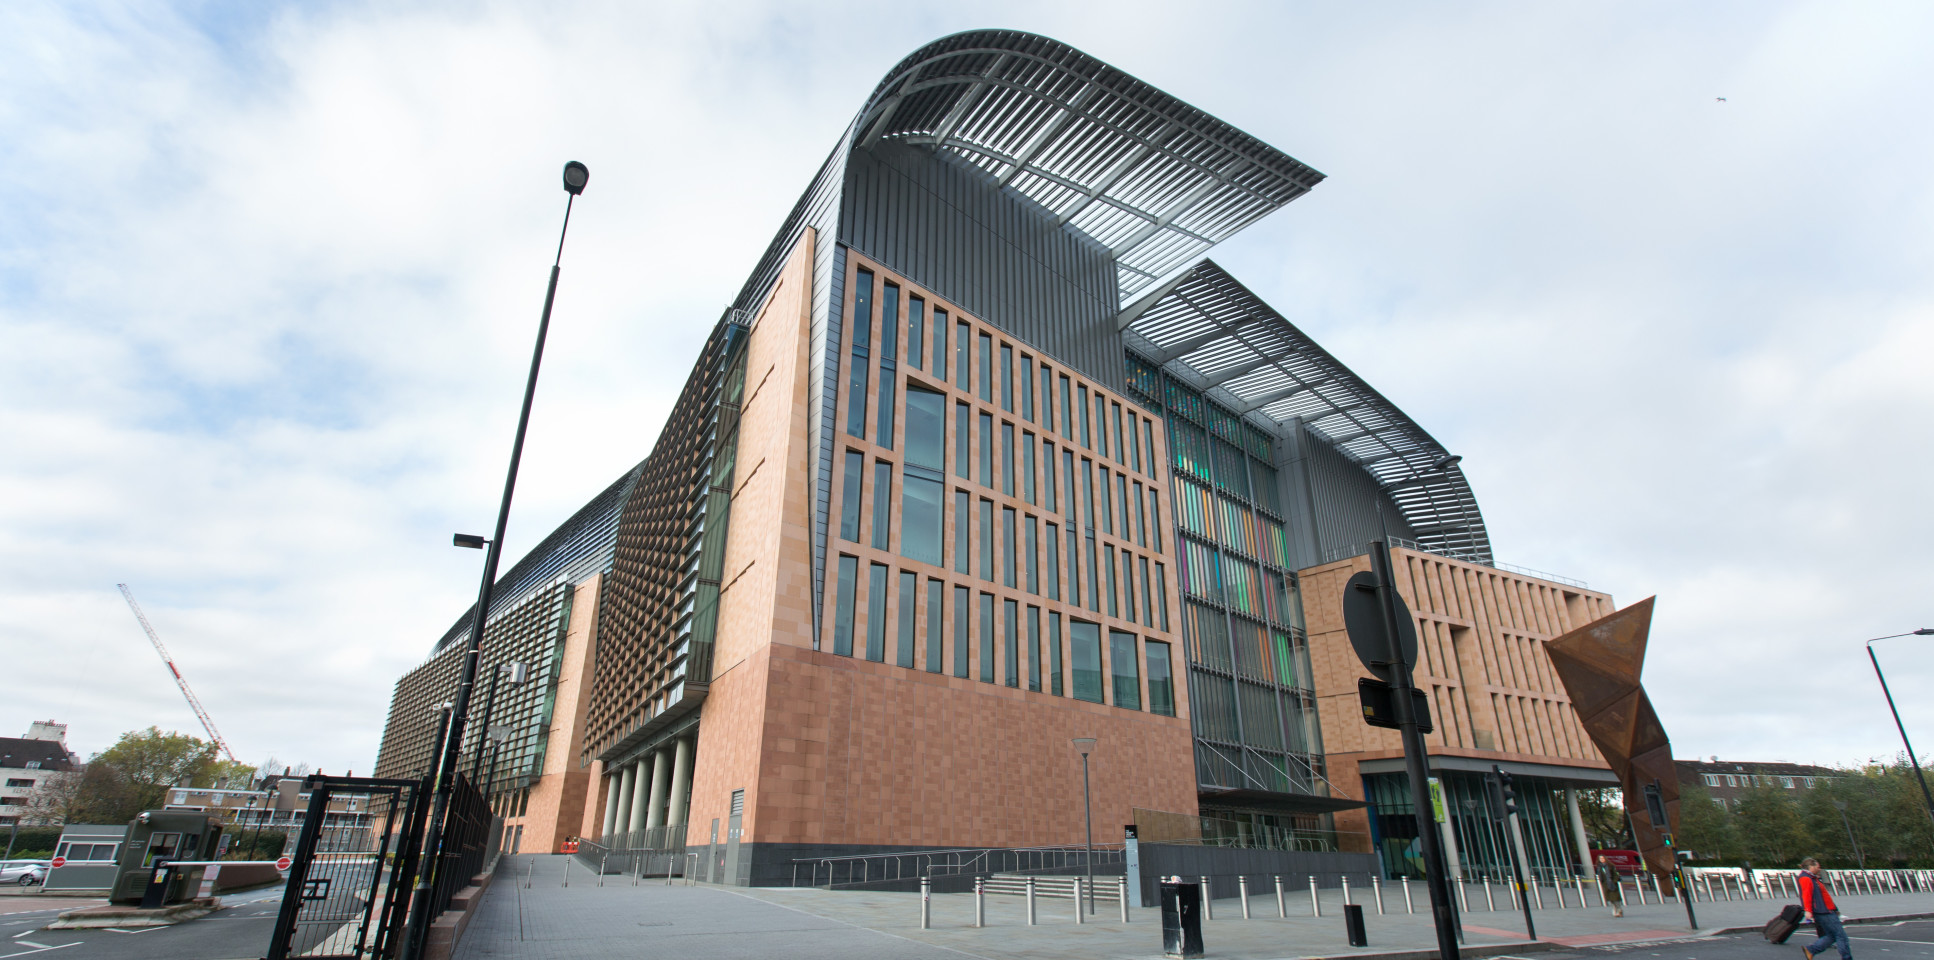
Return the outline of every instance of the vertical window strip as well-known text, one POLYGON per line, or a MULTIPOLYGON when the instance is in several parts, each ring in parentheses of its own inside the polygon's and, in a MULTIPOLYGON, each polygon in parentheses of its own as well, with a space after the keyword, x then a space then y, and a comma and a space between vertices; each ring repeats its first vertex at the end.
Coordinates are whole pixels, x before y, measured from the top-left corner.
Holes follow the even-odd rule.
POLYGON ((1111 535, 1115 534, 1115 521, 1114 498, 1112 492, 1110 480, 1110 472, 1104 464, 1099 468, 1100 478, 1101 505, 1100 514, 1103 532, 1111 535))
POLYGON ((944 669, 944 606, 945 582, 937 579, 929 579, 927 583, 926 652, 926 671, 932 673, 942 673, 944 669))
POLYGON ((1020 663, 1018 609, 1017 601, 1012 599, 1002 599, 1003 663, 1003 681, 1005 686, 1016 688, 1020 687, 1020 663))
POLYGON ((851 656, 856 602, 855 598, 858 558, 840 554, 838 561, 835 613, 833 636, 833 653, 842 656, 851 656))
POLYGON ((981 559, 980 568, 980 578, 991 583, 995 578, 995 547, 993 502, 983 499, 979 501, 980 537, 979 551, 981 559))
POLYGON ((955 441, 955 475, 964 478, 971 478, 972 409, 967 403, 956 403, 954 435, 955 441))
POLYGON ((1063 505, 1063 513, 1068 519, 1071 528, 1078 524, 1077 481, 1072 450, 1063 449, 1061 453, 1063 473, 1065 477, 1065 501, 1063 505))
POLYGON ((1136 606, 1134 555, 1125 549, 1120 552, 1122 567, 1122 581, 1124 605, 1124 618, 1133 624, 1138 620, 1136 606))
POLYGON ((1140 668, 1136 635, 1122 631, 1110 631, 1109 665, 1113 683, 1113 701, 1115 706, 1125 709, 1141 710, 1141 696, 1140 668))
POLYGON ((966 679, 970 674, 970 655, 971 645, 970 620, 971 602, 969 589, 964 586, 954 586, 953 644, 954 650, 954 677, 966 679))
POLYGON ((1041 642, 1041 607, 1028 605, 1026 609, 1027 650, 1028 690, 1032 692, 1041 692, 1042 688, 1043 668, 1041 642))
POLYGON ((1123 439, 1123 410, 1120 404, 1111 401, 1110 408, 1114 433, 1114 456, 1118 463, 1126 465, 1128 461, 1123 439))
POLYGON ((1160 513, 1161 509, 1159 498, 1151 488, 1148 504, 1151 516, 1151 523, 1150 527, 1153 541, 1153 549, 1158 553, 1164 553, 1162 537, 1163 528, 1160 513))
POLYGON ((992 336, 982 332, 978 337, 978 347, 976 358, 978 369, 978 392, 980 400, 990 404, 994 402, 993 383, 992 336))
POLYGON ((1137 481, 1133 484, 1136 524, 1136 534, 1137 544, 1145 548, 1148 546, 1147 531, 1147 509, 1144 497, 1144 489, 1141 482, 1137 481))
POLYGON ((1100 629, 1097 624, 1072 619, 1069 624, 1070 642, 1070 664, 1072 675, 1072 693, 1075 698, 1098 703, 1104 702, 1100 629))
POLYGON ((1041 418, 1040 422, 1044 431, 1050 432, 1056 430, 1056 416, 1052 389, 1054 373, 1048 365, 1044 363, 1039 366, 1041 418))
POLYGON ((867 396, 870 374, 870 344, 873 319, 872 301, 874 276, 869 270, 858 270, 854 286, 854 310, 849 324, 851 344, 847 431, 850 435, 865 439, 867 396))
POLYGON ((1107 413, 1107 399, 1097 390, 1094 396, 1096 426, 1096 434, 1097 452, 1102 456, 1110 456, 1108 439, 1109 423, 1107 413))
POLYGON ((1002 493, 1007 496, 1014 496, 1016 487, 1016 467, 1014 425, 1003 421, 1001 427, 1001 465, 1002 493))
POLYGON ((981 412, 978 416, 979 429, 977 439, 980 446, 979 469, 979 483, 989 488, 994 488, 994 476, 993 459, 994 449, 993 420, 991 414, 981 412))
POLYGON ((1091 430, 1092 420, 1091 411, 1088 400, 1088 391, 1085 385, 1077 386, 1078 397, 1081 416, 1080 421, 1080 441, 1083 448, 1093 450, 1091 430))
POLYGON ((915 664, 915 654, 917 622, 918 575, 910 571, 899 571, 899 583, 897 619, 897 665, 904 668, 913 668, 915 664))
POLYGON ((909 298, 907 320, 907 358, 911 367, 916 370, 923 370, 925 347, 925 332, 926 328, 925 303, 921 297, 913 296, 909 298))
POLYGON ((1139 562, 1140 582, 1143 605, 1143 622, 1152 627, 1157 623, 1154 613, 1150 581, 1150 560, 1146 557, 1140 557, 1139 562))
POLYGON ((981 631, 980 658, 981 664, 980 681, 991 684, 996 682, 996 654, 994 595, 986 593, 979 593, 979 615, 981 631))
POLYGON ((866 659, 877 662, 885 662, 885 633, 887 625, 886 611, 888 586, 887 579, 888 569, 884 564, 872 563, 870 567, 868 591, 868 613, 866 659))
POLYGON ((1050 522, 1045 525, 1044 540, 1045 551, 1046 595, 1050 600, 1060 600, 1059 581, 1060 577, 1059 554, 1059 529, 1056 524, 1050 522))
POLYGON ((1101 611, 1100 594, 1099 559, 1096 540, 1091 530, 1086 537, 1086 578, 1088 585, 1087 592, 1091 611, 1097 612, 1101 611))
POLYGON ((1045 440, 1042 443, 1042 471, 1043 491, 1045 495, 1045 508, 1049 513, 1059 512, 1055 451, 1053 444, 1045 440))
POLYGON ((1133 511, 1130 499, 1126 473, 1116 472, 1115 477, 1118 496, 1121 509, 1121 537, 1125 540, 1130 538, 1133 527, 1133 511))
POLYGON ((893 463, 876 460, 873 481, 873 509, 870 544, 874 549, 889 550, 891 524, 890 515, 893 463))
POLYGON ((1013 588, 1017 586, 1017 576, 1016 513, 1014 508, 1003 506, 1001 510, 1002 562, 1002 580, 1004 587, 1013 588))
POLYGON ((1143 426, 1145 437, 1145 446, 1147 451, 1146 472, 1151 478, 1160 479, 1157 468, 1156 451, 1154 433, 1154 425, 1152 420, 1143 420, 1143 426))
POLYGON ((1034 423, 1034 361, 1030 355, 1022 354, 1019 378, 1021 398, 1021 414, 1024 420, 1034 423))
POLYGON ((1118 607, 1118 597, 1117 576, 1115 564, 1116 560, 1116 552, 1113 545, 1104 544, 1103 549, 1105 561, 1107 588, 1107 612, 1109 616, 1114 617, 1119 616, 1118 607))
POLYGON ((966 322, 957 322, 955 326, 955 351, 956 383, 962 391, 970 389, 971 379, 971 357, 973 338, 973 331, 966 322))
POLYGON ((1080 535, 1075 525, 1069 525, 1066 532, 1067 552, 1067 586, 1068 602, 1077 607, 1082 604, 1082 583, 1080 575, 1080 535))
POLYGON ((1085 529, 1092 531, 1095 527, 1094 488, 1094 471, 1092 461, 1083 457, 1082 464, 1084 493, 1085 493, 1083 512, 1085 529))
POLYGON ((1158 562, 1155 566, 1156 587, 1158 602, 1157 611, 1159 615, 1159 626, 1162 631, 1168 632, 1170 628, 1168 597, 1166 589, 1166 574, 1164 565, 1158 562))
POLYGON ((944 383, 948 380, 948 339, 947 334, 949 317, 945 310, 936 307, 933 313, 933 355, 932 370, 937 379, 944 383))
POLYGON ((883 286, 881 301, 881 310, 880 335, 878 343, 879 355, 882 362, 897 361, 898 357, 899 313, 900 289, 896 284, 888 283, 883 286))
POLYGON ((1050 612, 1048 616, 1048 634, 1050 693, 1058 697, 1063 695, 1063 663, 1061 633, 1062 618, 1059 612, 1050 612))
POLYGON ((1000 399, 1002 411, 1009 413, 1014 412, 1013 347, 1003 342, 1000 347, 1000 399))
POLYGON ((1131 457, 1130 464, 1135 471, 1139 472, 1143 471, 1142 449, 1140 424, 1142 418, 1131 412, 1128 419, 1128 434, 1131 457))
POLYGON ((864 456, 860 451, 846 450, 842 480, 841 499, 840 537, 851 542, 860 543, 861 510, 862 506, 864 456))
POLYGON ((1169 643, 1153 640, 1144 640, 1144 647, 1148 664, 1149 709, 1151 713, 1172 717, 1176 716, 1170 647, 1169 643))
POLYGON ((969 492, 957 489, 954 493, 954 569, 961 573, 969 573, 971 569, 971 558, 970 535, 972 529, 969 492))
POLYGON ((1071 442, 1075 439, 1075 408, 1072 404, 1071 396, 1071 382, 1069 377, 1065 375, 1059 375, 1061 415, 1061 431, 1064 437, 1071 442))
POLYGON ((895 445, 895 424, 898 396, 896 368, 893 361, 882 359, 879 391, 875 442, 890 451, 895 445))
POLYGON ((1022 489, 1023 499, 1031 505, 1036 504, 1036 474, 1035 437, 1032 432, 1023 431, 1021 445, 1021 456, 1022 489))
POLYGON ((1024 563, 1025 575, 1024 582, 1027 593, 1039 595, 1038 558, 1037 550, 1039 527, 1039 521, 1033 515, 1027 515, 1025 519, 1024 563))

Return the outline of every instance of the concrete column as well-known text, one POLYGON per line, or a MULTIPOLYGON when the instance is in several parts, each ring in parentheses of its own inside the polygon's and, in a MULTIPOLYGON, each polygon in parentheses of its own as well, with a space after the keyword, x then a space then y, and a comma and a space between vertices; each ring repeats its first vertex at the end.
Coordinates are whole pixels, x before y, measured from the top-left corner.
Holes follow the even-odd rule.
POLYGON ((634 782, 637 772, 635 765, 625 765, 620 774, 615 818, 611 829, 607 835, 613 835, 626 829, 631 816, 634 787, 634 782))
POLYGON ((665 825, 666 808, 670 790, 670 781, 671 751, 666 748, 661 748, 653 754, 652 786, 647 824, 647 829, 654 829, 665 825))
POLYGON ((693 761, 693 745, 690 738, 681 738, 676 741, 671 786, 670 808, 667 819, 668 824, 685 824, 687 813, 687 799, 691 784, 693 761))
POLYGON ((649 791, 651 787, 650 771, 646 767, 644 758, 633 763, 630 769, 635 769, 637 774, 630 806, 630 816, 626 829, 633 832, 644 830, 649 802, 649 791))
POLYGON ((621 789, 621 777, 615 773, 608 773, 605 778, 607 782, 607 793, 601 837, 607 837, 615 833, 617 820, 619 800, 621 789))
POLYGON ((1577 846, 1577 853, 1586 875, 1591 875, 1594 866, 1591 858, 1589 842, 1577 799, 1577 788, 1567 787, 1566 792, 1568 811, 1570 816, 1574 840, 1577 846))

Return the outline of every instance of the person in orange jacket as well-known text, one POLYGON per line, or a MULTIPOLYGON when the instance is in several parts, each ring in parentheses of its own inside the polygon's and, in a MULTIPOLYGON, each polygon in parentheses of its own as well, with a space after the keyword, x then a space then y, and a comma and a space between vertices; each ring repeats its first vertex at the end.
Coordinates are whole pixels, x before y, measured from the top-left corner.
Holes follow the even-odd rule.
POLYGON ((1851 960, 1852 954, 1849 940, 1819 861, 1810 857, 1803 861, 1798 883, 1802 908, 1805 912, 1804 919, 1815 923, 1820 936, 1812 943, 1801 948, 1807 960, 1832 946, 1837 946, 1841 960, 1851 960))

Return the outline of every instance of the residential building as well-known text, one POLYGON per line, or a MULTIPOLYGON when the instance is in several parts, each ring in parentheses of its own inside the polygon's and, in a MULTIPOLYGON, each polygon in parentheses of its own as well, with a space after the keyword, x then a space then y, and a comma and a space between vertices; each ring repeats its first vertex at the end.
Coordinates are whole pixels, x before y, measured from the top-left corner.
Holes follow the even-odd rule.
MULTIPOLYGON (((704 876, 732 883, 788 883, 799 863, 918 849, 1071 844, 1083 839, 1083 764, 1071 740, 1094 737, 1088 768, 1095 824, 1160 824, 1177 838, 1299 851, 1383 850, 1388 745, 1336 710, 1332 582, 1383 528, 1412 545, 1405 560, 1504 593, 1545 590, 1560 612, 1533 623, 1516 607, 1416 606, 1433 630, 1480 635, 1459 656, 1536 659, 1535 642, 1610 608, 1610 597, 1497 567, 1475 498, 1454 457, 1416 423, 1210 259, 1208 249, 1313 189, 1324 175, 1206 113, 1061 43, 1016 31, 973 31, 935 40, 895 66, 862 106, 709 336, 651 453, 501 577, 487 620, 477 710, 493 670, 509 659, 533 664, 532 682, 500 695, 491 721, 508 732, 497 776, 475 755, 487 722, 474 715, 464 740, 465 772, 486 781, 513 848, 552 849, 577 834, 612 849, 696 852, 704 876)), ((1589 745, 1541 739, 1565 700, 1541 674, 1431 674, 1486 705, 1438 735, 1470 765, 1501 757, 1560 786, 1604 773, 1589 745)), ((396 689, 377 774, 424 773, 470 629, 465 614, 396 689)))
POLYGON ((25 735, 19 738, 0 738, 0 825, 34 823, 39 819, 31 812, 31 798, 37 789, 43 789, 51 778, 68 775, 81 769, 80 758, 66 746, 66 725, 49 720, 32 722, 25 735))
POLYGON ((1743 796, 1754 789, 1778 789, 1798 801, 1803 791, 1813 789, 1823 781, 1838 778, 1842 773, 1830 767, 1782 762, 1722 761, 1714 755, 1708 760, 1675 760, 1680 783, 1700 785, 1713 801, 1729 807, 1736 807, 1743 796))

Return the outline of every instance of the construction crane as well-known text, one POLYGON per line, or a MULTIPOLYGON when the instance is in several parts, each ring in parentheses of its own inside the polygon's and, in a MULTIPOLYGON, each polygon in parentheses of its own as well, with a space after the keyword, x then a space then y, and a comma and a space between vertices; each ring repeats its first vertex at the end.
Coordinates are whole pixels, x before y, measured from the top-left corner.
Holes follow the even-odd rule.
POLYGON ((163 660, 188 703, 212 740, 230 762, 238 762, 233 752, 216 728, 212 720, 173 661, 167 649, 139 606, 126 584, 116 584, 156 650, 163 660))

